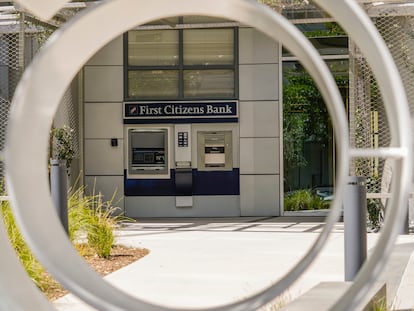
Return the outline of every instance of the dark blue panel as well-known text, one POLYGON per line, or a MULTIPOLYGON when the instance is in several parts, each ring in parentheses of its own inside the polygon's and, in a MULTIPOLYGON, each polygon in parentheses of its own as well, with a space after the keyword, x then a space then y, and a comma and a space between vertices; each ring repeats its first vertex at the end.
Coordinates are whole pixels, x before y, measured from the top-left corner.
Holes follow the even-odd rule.
POLYGON ((239 173, 239 169, 236 168, 231 171, 203 171, 193 170, 193 195, 240 195, 239 173))
POLYGON ((127 179, 125 170, 124 177, 124 192, 125 196, 174 196, 176 191, 175 188, 175 174, 174 170, 171 170, 171 179, 127 179))
MULTIPOLYGON (((199 171, 194 169, 192 172, 192 195, 240 195, 239 173, 239 169, 237 168, 230 171, 199 171)), ((184 195, 178 191, 175 182, 175 170, 171 170, 171 179, 126 179, 126 170, 124 176, 124 192, 125 196, 169 196, 184 195)))
POLYGON ((190 168, 177 168, 175 171, 175 179, 176 191, 176 195, 183 196, 191 196, 193 192, 192 186, 193 186, 193 179, 192 169, 190 168))

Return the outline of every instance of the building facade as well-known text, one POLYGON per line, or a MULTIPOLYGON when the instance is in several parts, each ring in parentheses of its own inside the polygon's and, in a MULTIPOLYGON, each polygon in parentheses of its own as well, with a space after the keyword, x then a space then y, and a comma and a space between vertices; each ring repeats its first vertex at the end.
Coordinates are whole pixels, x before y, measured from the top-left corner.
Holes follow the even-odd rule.
POLYGON ((281 198, 281 118, 279 100, 280 96, 281 52, 279 44, 252 28, 236 25, 230 21, 202 20, 198 17, 192 17, 187 20, 180 18, 178 29, 157 29, 150 27, 133 30, 115 39, 94 56, 83 68, 84 175, 87 188, 102 192, 105 198, 111 198, 115 192, 121 206, 129 217, 214 217, 237 216, 280 216, 281 198), (200 27, 201 21, 206 27, 200 27))
MULTIPOLYGON (((277 43, 255 30, 235 22, 191 16, 171 18, 141 26, 115 39, 91 58, 68 89, 54 120, 55 127, 67 125, 75 130, 74 148, 77 156, 73 162, 71 178, 74 182, 80 176, 90 193, 102 193, 107 201, 112 198, 129 217, 157 217, 264 216, 290 215, 284 205, 284 199, 299 190, 309 190, 323 198, 331 198, 335 184, 335 141, 329 117, 321 97, 309 76, 294 56, 277 43)), ((364 57, 331 17, 307 1, 262 1, 289 19, 309 38, 331 70, 342 94, 349 117, 351 146, 359 148, 388 147, 391 140, 386 116, 379 89, 364 57)), ((1 25, 0 47, 2 124, 7 124, 7 113, 16 81, 38 47, 53 30, 89 3, 77 2, 64 9, 47 25, 17 14, 20 24, 13 18, 9 26, 1 25), (42 34, 40 29, 46 25, 47 30, 42 34)), ((381 4, 366 1, 361 3, 390 48, 404 81, 412 110, 412 60, 413 42, 411 32, 414 13, 411 5, 388 0, 381 4)), ((352 160, 350 174, 367 176, 368 209, 377 211, 383 208, 389 191, 382 181, 391 179, 384 170, 385 159, 367 158, 352 160)), ((13 7, 0 5, 0 14, 7 18, 13 7)), ((0 140, 3 148, 5 129, 3 125, 0 140)))

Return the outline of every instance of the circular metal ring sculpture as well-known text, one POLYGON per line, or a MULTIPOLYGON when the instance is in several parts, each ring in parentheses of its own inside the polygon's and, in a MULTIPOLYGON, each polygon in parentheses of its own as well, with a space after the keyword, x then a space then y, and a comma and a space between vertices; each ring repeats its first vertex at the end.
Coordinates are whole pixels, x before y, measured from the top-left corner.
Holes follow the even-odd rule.
MULTIPOLYGON (((16 218, 28 243, 40 260, 59 282, 90 305, 102 310, 143 310, 156 311, 177 309, 154 305, 131 296, 115 288, 101 279, 78 255, 69 242, 55 214, 49 192, 46 162, 49 129, 61 98, 70 82, 90 57, 111 40, 139 24, 171 16, 190 15, 206 15, 232 19, 256 28, 286 46, 302 63, 311 75, 321 91, 334 125, 338 146, 337 191, 325 227, 313 246, 298 264, 278 282, 259 293, 242 301, 208 310, 254 310, 268 302, 281 293, 294 282, 311 263, 323 246, 341 211, 342 195, 348 172, 348 162, 351 156, 391 156, 397 158, 396 172, 392 187, 393 191, 384 231, 373 254, 359 274, 355 283, 334 307, 338 310, 353 310, 368 290, 389 253, 404 217, 412 168, 411 138, 406 129, 410 127, 409 112, 402 85, 391 57, 369 19, 354 1, 314 0, 338 21, 360 47, 374 71, 383 94, 393 140, 391 148, 376 150, 349 150, 347 123, 343 104, 335 83, 328 69, 317 52, 300 31, 280 15, 250 0, 177 0, 109 0, 82 12, 54 34, 26 71, 16 91, 9 122, 6 150, 6 180, 16 218), (30 153, 30 162, 26 157, 30 153)), ((52 306, 32 293, 28 298, 37 310, 52 310, 52 306)), ((33 0, 21 0, 22 3, 35 5, 33 0)), ((44 0, 39 7, 53 1, 44 0)), ((18 310, 19 301, 13 302, 18 310)))

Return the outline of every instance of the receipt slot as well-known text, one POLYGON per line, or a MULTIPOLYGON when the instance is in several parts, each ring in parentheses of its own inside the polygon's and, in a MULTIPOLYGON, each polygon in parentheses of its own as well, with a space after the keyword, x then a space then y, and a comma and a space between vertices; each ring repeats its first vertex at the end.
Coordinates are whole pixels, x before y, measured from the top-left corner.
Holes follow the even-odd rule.
POLYGON ((202 131, 197 134, 198 144, 198 171, 231 171, 233 168, 232 141, 232 131, 202 131))
POLYGON ((146 129, 128 129, 128 177, 133 178, 169 178, 168 151, 168 129, 146 129))

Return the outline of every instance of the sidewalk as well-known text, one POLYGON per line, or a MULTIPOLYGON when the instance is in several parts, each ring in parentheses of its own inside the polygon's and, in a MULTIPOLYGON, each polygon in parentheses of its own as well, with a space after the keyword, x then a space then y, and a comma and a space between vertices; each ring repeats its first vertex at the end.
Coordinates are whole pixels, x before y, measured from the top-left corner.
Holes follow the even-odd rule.
MULTIPOLYGON (((170 219, 146 219, 126 226, 118 232, 118 243, 130 246, 149 248, 150 254, 138 261, 105 277, 106 280, 137 297, 155 303, 178 308, 202 308, 226 304, 246 297, 273 283, 286 273, 302 257, 323 228, 323 218, 310 217, 306 218, 284 217, 278 218, 170 219)), ((287 302, 302 294, 322 281, 344 281, 343 236, 343 223, 337 223, 327 244, 318 258, 308 270, 288 291, 285 298, 287 302)), ((380 278, 389 280, 387 291, 388 300, 397 295, 397 309, 406 309, 414 307, 413 297, 414 267, 407 276, 406 266, 414 266, 414 261, 411 255, 414 249, 414 235, 399 236, 392 260, 380 278), (406 285, 406 291, 399 287, 400 283, 406 285)), ((56 309, 64 311, 72 311, 94 310, 78 300, 71 294, 55 301, 56 309)), ((371 232, 367 238, 369 250, 374 246, 379 235, 371 232)))

